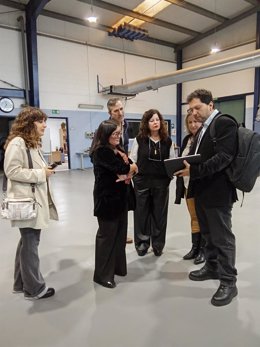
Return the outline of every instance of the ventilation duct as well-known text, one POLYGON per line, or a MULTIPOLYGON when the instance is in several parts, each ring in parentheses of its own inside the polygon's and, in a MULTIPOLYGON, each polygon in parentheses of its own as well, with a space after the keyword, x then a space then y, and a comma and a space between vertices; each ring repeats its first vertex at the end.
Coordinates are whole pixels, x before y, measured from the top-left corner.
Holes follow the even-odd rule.
POLYGON ((159 88, 170 85, 195 80, 206 78, 218 75, 225 74, 237 71, 260 66, 260 49, 236 56, 231 57, 204 64, 191 67, 176 71, 166 74, 147 78, 123 85, 111 85, 102 89, 102 93, 109 94, 127 96, 135 96, 136 94, 150 90, 156 90, 159 88))

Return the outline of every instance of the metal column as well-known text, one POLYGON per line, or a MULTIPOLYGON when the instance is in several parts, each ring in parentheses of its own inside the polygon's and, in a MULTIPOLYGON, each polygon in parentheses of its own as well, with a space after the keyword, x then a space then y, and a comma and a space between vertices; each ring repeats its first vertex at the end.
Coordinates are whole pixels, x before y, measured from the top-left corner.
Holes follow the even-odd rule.
MULTIPOLYGON (((260 67, 256 67, 255 70, 254 92, 254 99, 253 118, 253 129, 255 125, 255 119, 257 114, 258 106, 260 102, 260 67)), ((256 29, 256 49, 259 49, 260 47, 260 13, 258 10, 257 15, 257 19, 256 24, 257 22, 256 29)))
POLYGON ((29 74, 29 82, 30 86, 29 101, 31 106, 39 107, 40 104, 39 99, 39 86, 38 65, 37 42, 37 18, 41 11, 44 7, 50 0, 30 0, 26 8, 26 23, 27 45, 28 66, 29 74))
MULTIPOLYGON (((181 144, 182 138, 182 83, 178 83, 176 87, 177 87, 177 91, 176 98, 177 99, 176 106, 177 104, 176 110, 177 108, 176 117, 176 140, 177 144, 180 148, 181 144)), ((178 50, 177 53, 177 70, 181 70, 182 68, 182 50, 178 50)))

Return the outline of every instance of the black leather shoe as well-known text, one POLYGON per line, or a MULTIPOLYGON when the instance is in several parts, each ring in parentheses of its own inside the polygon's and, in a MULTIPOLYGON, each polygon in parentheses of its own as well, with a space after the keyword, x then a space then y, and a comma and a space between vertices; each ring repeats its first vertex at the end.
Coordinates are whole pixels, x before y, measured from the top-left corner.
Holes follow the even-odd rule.
MULTIPOLYGON (((24 296, 26 300, 36 300, 48 298, 54 295, 55 293, 55 289, 53 288, 48 288, 45 294, 43 296, 41 292, 40 294, 35 296, 30 296, 25 290, 24 293, 25 295, 24 296)), ((46 290, 45 288, 44 292, 46 290)))
POLYGON ((193 245, 192 246, 192 247, 190 251, 185 255, 183 257, 184 260, 190 260, 196 258, 196 256, 197 256, 199 252, 199 248, 197 246, 193 245))
POLYGON ((140 256, 143 256, 147 254, 147 250, 137 250, 137 254, 140 256))
POLYGON ((116 283, 113 281, 101 281, 94 279, 94 282, 104 287, 112 289, 116 287, 116 283))
POLYGON ((228 305, 230 302, 231 304, 232 299, 238 295, 238 291, 236 286, 228 286, 221 284, 220 284, 219 288, 213 296, 211 300, 212 305, 217 306, 221 306, 228 305))
POLYGON ((163 251, 162 253, 162 250, 153 249, 154 255, 158 257, 162 255, 163 251))
POLYGON ((46 293, 47 294, 45 294, 38 299, 43 299, 53 296, 55 293, 55 289, 53 288, 48 288, 48 289, 46 293))
POLYGON ((197 256, 194 260, 194 264, 196 264, 197 265, 205 262, 205 256, 203 248, 202 247, 199 251, 198 255, 197 256))
POLYGON ((217 272, 215 271, 209 270, 205 265, 199 270, 193 271, 189 273, 189 278, 194 281, 202 281, 212 279, 219 279, 219 276, 217 272))

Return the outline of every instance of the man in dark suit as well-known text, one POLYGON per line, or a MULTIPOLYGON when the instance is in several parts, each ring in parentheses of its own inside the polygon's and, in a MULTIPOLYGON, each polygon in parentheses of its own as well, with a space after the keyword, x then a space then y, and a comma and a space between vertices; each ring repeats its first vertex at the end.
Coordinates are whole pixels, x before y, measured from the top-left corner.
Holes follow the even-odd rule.
POLYGON ((201 154, 201 164, 197 165, 190 165, 185 161, 185 169, 175 173, 181 176, 190 176, 190 180, 188 196, 195 198, 195 205, 201 231, 206 242, 205 250, 206 262, 204 266, 199 270, 190 272, 189 278, 194 281, 200 281, 212 279, 220 279, 220 285, 218 289, 211 299, 211 303, 216 306, 223 306, 229 304, 238 293, 236 285, 236 281, 237 271, 235 267, 235 237, 231 229, 231 213, 233 204, 237 199, 236 190, 225 174, 225 170, 236 154, 237 142, 237 126, 235 122, 229 118, 223 115, 217 119, 215 124, 216 134, 216 142, 214 143, 210 135, 210 129, 211 123, 214 118, 219 112, 215 109, 211 92, 203 89, 197 89, 187 97, 189 109, 197 120, 203 123, 203 126, 195 141, 191 154, 201 154))

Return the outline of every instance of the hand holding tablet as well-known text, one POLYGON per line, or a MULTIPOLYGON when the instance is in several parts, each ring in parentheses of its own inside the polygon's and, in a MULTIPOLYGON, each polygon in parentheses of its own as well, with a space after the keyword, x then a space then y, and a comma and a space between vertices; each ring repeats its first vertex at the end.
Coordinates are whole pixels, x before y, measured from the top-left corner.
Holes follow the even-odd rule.
POLYGON ((177 172, 185 168, 184 160, 189 164, 199 164, 201 161, 201 155, 199 154, 194 154, 196 155, 191 155, 175 158, 165 159, 164 162, 167 174, 171 179, 176 171, 177 172))

